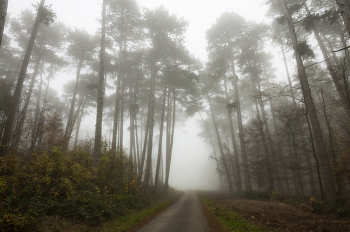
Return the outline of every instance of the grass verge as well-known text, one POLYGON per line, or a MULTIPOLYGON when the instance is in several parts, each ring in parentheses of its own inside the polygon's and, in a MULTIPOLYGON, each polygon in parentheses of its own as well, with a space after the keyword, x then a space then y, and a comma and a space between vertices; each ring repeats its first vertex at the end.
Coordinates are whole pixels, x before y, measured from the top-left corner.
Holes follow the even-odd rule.
POLYGON ((201 196, 202 200, 209 210, 217 219, 224 229, 228 231, 235 231, 239 232, 244 231, 262 232, 269 231, 266 229, 258 226, 246 219, 240 214, 224 208, 220 206, 220 204, 206 197, 201 196))
POLYGON ((120 216, 113 220, 109 221, 105 223, 101 226, 92 230, 92 232, 120 232, 129 231, 127 232, 135 231, 140 228, 154 218, 164 211, 169 207, 177 200, 178 200, 180 196, 171 199, 160 203, 156 203, 152 206, 144 209, 140 211, 136 212, 129 213, 122 216, 120 216))

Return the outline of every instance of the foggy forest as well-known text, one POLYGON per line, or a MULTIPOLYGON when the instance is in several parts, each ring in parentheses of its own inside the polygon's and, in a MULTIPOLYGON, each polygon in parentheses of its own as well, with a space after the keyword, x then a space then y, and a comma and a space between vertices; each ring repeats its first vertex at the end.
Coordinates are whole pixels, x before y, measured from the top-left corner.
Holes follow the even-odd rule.
MULTIPOLYGON (((253 214, 253 208, 265 207, 265 203, 279 202, 291 208, 300 210, 300 218, 315 217, 315 221, 334 217, 333 223, 300 222, 296 219, 289 225, 288 220, 251 225, 255 230, 234 229, 230 226, 221 231, 350 231, 350 71, 350 2, 346 0, 262 0, 256 7, 266 10, 264 20, 252 20, 235 11, 234 5, 218 15, 205 30, 205 57, 194 54, 186 42, 191 22, 162 5, 152 8, 141 6, 137 0, 106 0, 94 1, 98 27, 94 32, 62 22, 53 1, 38 0, 17 14, 7 11, 12 0, 0 0, 0 231, 102 231, 109 222, 130 214, 135 215, 146 208, 167 207, 186 197, 185 205, 198 195, 202 205, 220 220, 219 210, 235 210, 252 221, 265 220, 264 215, 253 214), (179 178, 178 170, 186 163, 195 170, 201 165, 190 158, 196 151, 210 165, 203 169, 212 176, 211 181, 201 180, 208 188, 188 190, 180 186, 173 186, 171 180, 179 178), (185 139, 193 128, 197 131, 196 135, 202 142, 188 141, 194 149, 187 153, 177 152, 176 148, 183 146, 178 137, 185 139), (172 161, 181 156, 176 170, 172 161)), ((135 220, 135 230, 117 225, 112 231, 170 231, 138 228, 135 220)), ((207 228, 181 229, 173 231, 212 231, 207 228)), ((177 181, 185 184, 186 177, 177 181)), ((185 173, 189 177, 194 173, 185 173)))

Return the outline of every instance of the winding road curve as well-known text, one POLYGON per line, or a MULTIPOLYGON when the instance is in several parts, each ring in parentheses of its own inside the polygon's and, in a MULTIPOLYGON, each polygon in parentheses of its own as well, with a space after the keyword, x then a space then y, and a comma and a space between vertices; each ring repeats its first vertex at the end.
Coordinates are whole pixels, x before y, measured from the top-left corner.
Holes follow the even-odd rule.
POLYGON ((210 231, 207 221, 202 211, 202 207, 199 199, 196 193, 192 192, 194 191, 187 190, 181 198, 175 203, 165 211, 147 224, 137 231, 140 232, 205 232, 210 231))

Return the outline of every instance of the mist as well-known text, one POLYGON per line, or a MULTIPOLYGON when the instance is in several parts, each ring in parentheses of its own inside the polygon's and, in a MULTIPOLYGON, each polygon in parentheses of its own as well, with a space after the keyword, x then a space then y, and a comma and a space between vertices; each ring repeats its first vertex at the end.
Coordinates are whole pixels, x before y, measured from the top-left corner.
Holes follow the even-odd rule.
MULTIPOLYGON (((62 171, 62 176, 72 172, 77 178, 64 177, 67 183, 91 183, 107 193, 115 193, 167 195, 169 191, 192 189, 196 190, 217 191, 241 197, 262 193, 330 201, 350 196, 349 148, 350 128, 349 119, 350 115, 349 64, 350 6, 346 3, 338 5, 332 1, 288 1, 282 0, 214 1, 108 0, 94 1, 10 0, 3 14, 7 14, 1 39, 0 62, 0 157, 14 163, 13 167, 28 167, 51 162, 46 173, 57 164, 72 165, 70 170, 62 171), (72 170, 84 170, 79 176, 72 170), (50 157, 60 157, 54 163, 50 157)), ((47 191, 56 192, 55 187, 51 186, 47 191)))

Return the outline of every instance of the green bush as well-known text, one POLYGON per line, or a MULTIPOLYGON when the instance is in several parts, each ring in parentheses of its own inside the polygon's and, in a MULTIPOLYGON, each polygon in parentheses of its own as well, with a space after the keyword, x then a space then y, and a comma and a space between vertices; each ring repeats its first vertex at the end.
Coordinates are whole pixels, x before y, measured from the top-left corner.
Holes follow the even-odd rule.
POLYGON ((83 150, 64 154, 55 147, 40 154, 34 154, 24 160, 19 161, 16 157, 10 155, 0 159, 0 231, 33 231, 41 219, 48 216, 57 216, 85 223, 94 226, 117 215, 123 215, 127 209, 135 209, 146 205, 147 201, 142 195, 135 181, 136 177, 132 171, 133 169, 125 154, 114 155, 108 151, 102 154, 100 166, 96 171, 92 167, 92 156, 83 150))

